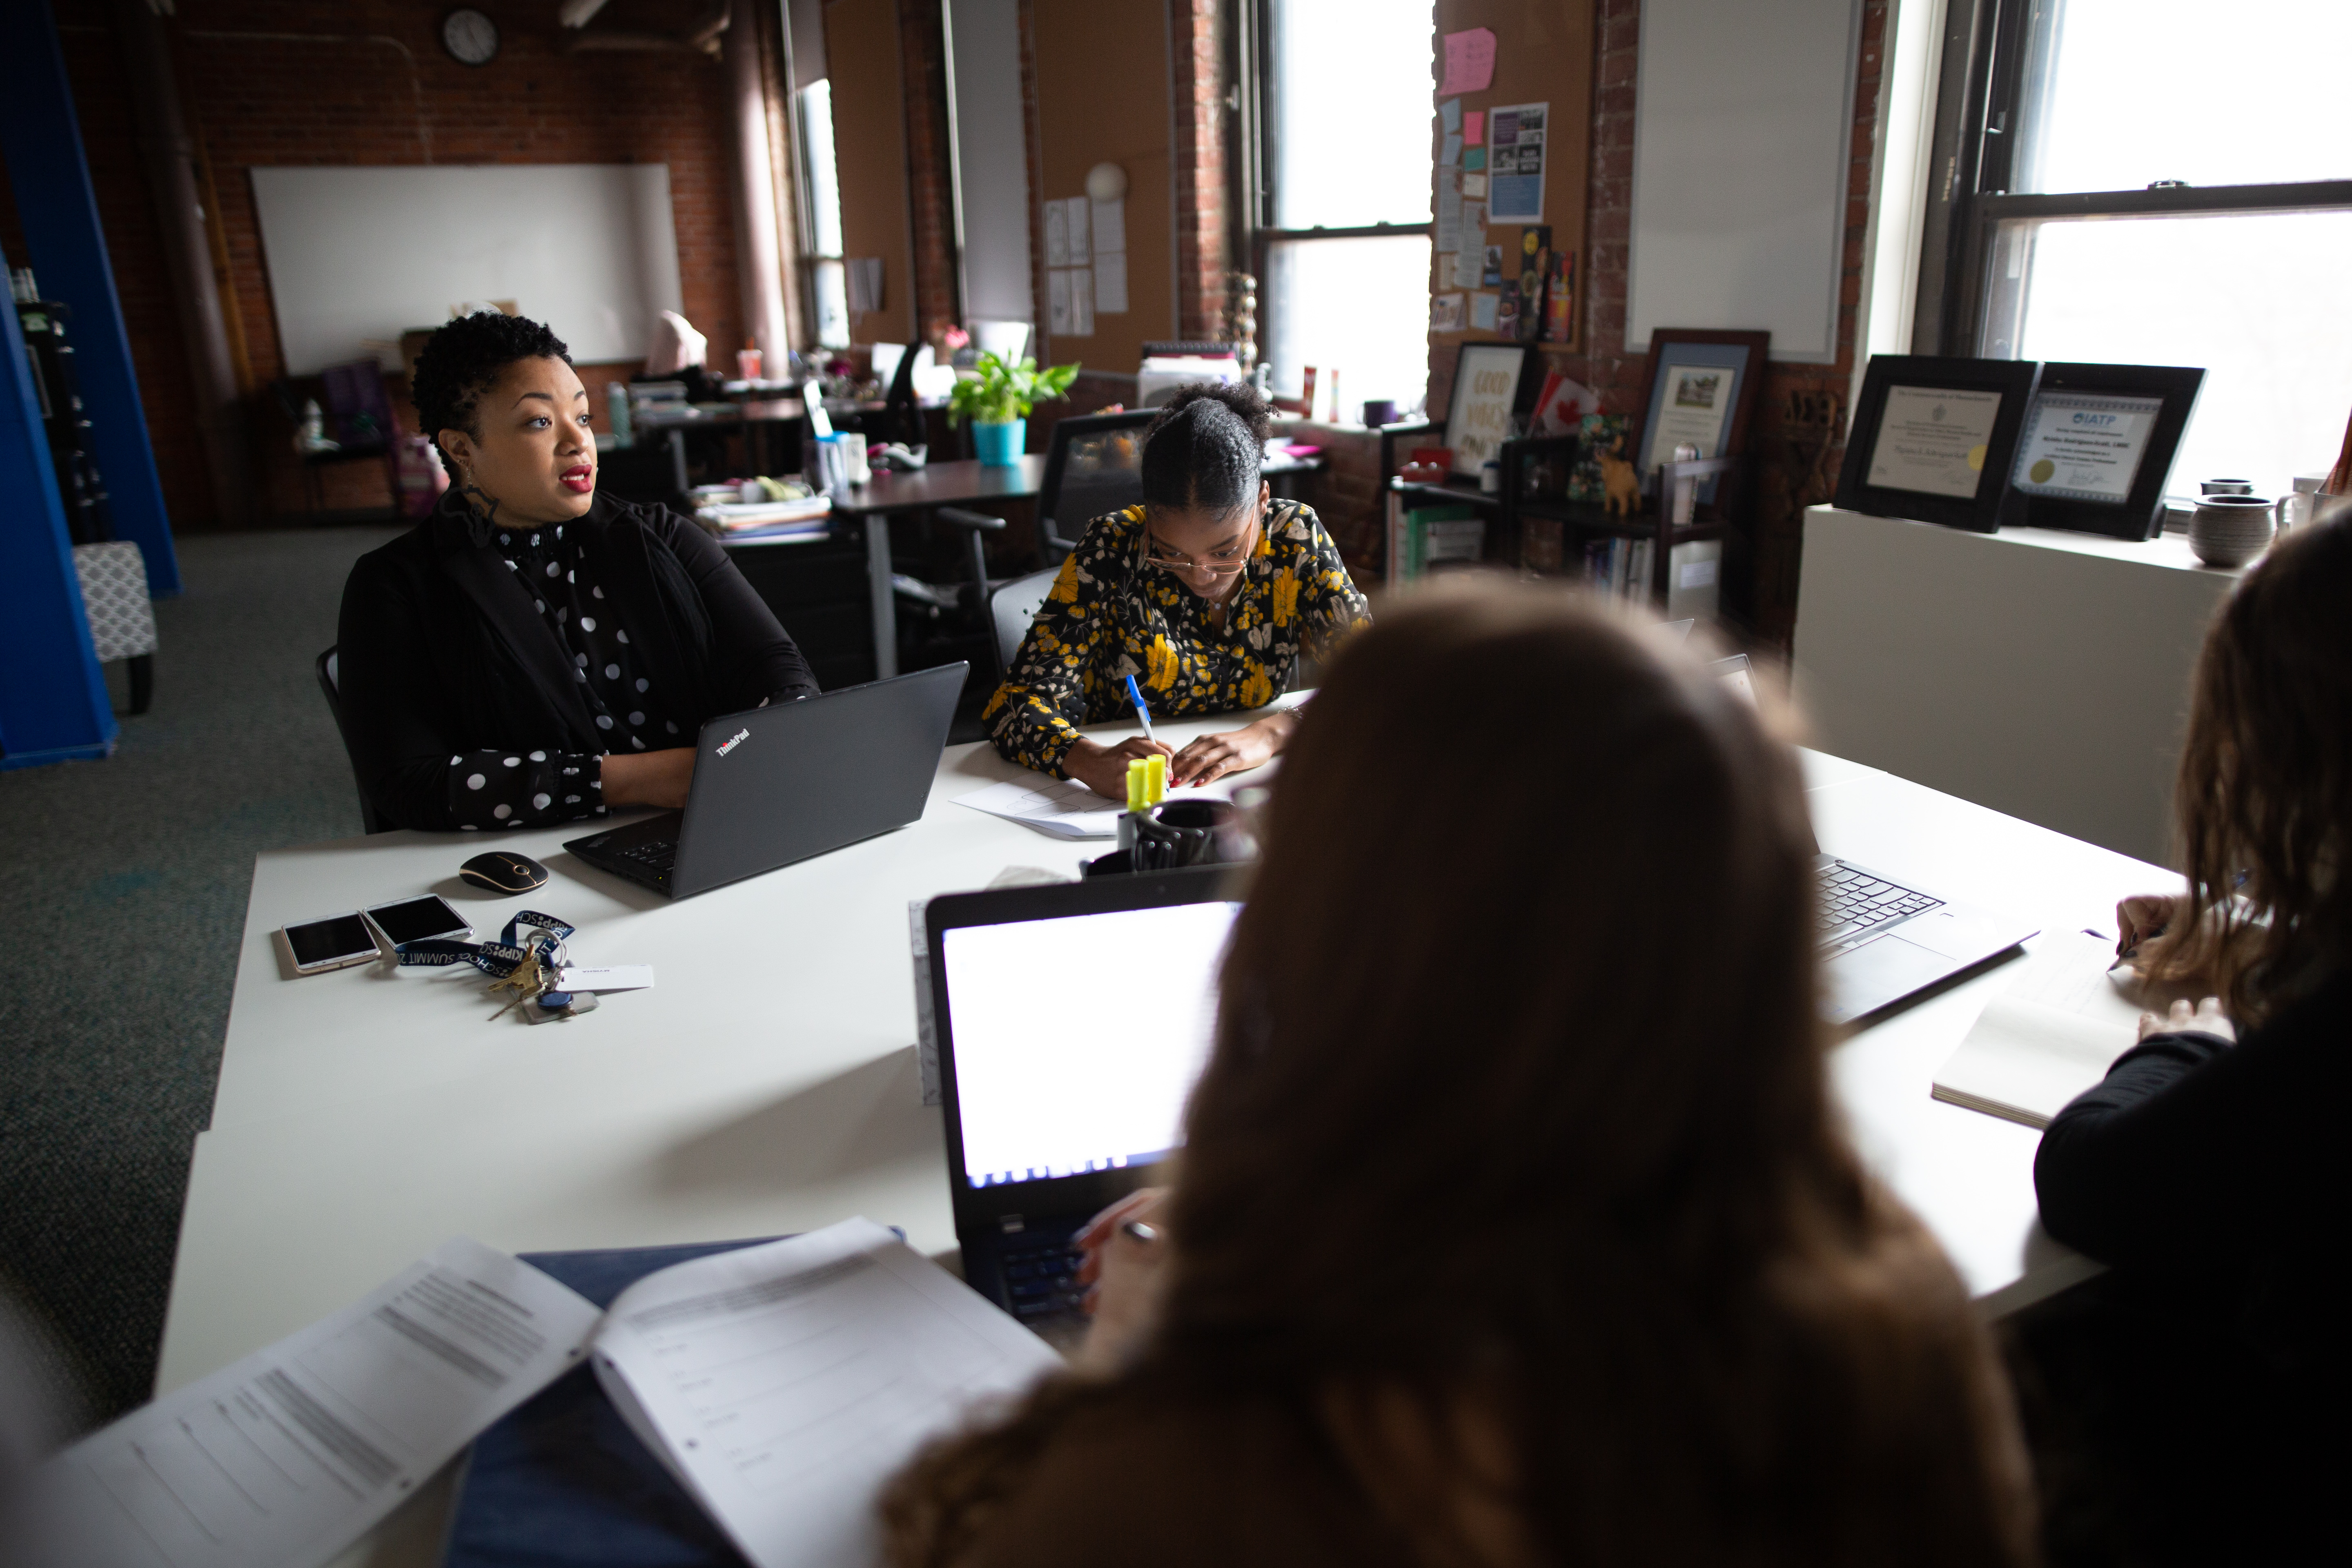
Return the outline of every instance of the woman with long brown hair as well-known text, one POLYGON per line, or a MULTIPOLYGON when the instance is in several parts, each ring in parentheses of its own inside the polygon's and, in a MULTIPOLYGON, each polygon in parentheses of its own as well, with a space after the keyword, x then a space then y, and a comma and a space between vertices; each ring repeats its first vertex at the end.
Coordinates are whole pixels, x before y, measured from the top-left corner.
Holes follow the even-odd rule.
POLYGON ((1107 1307, 1077 1370, 1044 1386, 1003 1423, 934 1448, 897 1482, 884 1506, 895 1561, 906 1565, 1122 1563, 1508 1564, 1544 1563, 2014 1563, 2030 1556, 2031 1498, 2004 1384, 1955 1273, 1915 1220, 1863 1173, 1829 1101, 1816 1002, 1811 847, 1794 755, 1693 659, 1568 595, 1489 584, 1422 595, 1344 647, 1287 751, 1262 829, 1265 848, 1223 964, 1216 1044, 1192 1100, 1181 1176, 1161 1207, 1144 1196, 1096 1226, 1107 1307))
POLYGON ((2210 629, 2197 672, 2176 798, 2186 893, 2126 900, 2117 911, 2123 942, 2155 985, 2212 996, 2143 1018, 2140 1043, 2053 1121, 2036 1160, 2042 1220, 2053 1236, 2114 1268, 2110 1278, 2022 1329, 2026 1351, 2053 1414, 2052 1439, 2091 1479, 2056 1502, 2096 1510, 2081 1527, 2158 1562, 2275 1559, 2318 1531, 2341 1535, 2332 1507, 2347 1451, 2342 1423, 2352 1375, 2344 1341, 2346 1218, 2352 1198, 2342 1116, 2352 1078, 2352 521, 2351 509, 2285 537, 2235 588, 2210 629))

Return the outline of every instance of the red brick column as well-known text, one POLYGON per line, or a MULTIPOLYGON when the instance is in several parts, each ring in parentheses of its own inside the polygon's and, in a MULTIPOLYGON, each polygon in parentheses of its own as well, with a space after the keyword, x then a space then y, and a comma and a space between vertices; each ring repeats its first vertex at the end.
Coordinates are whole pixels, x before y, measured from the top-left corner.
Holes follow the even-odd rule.
POLYGON ((898 0, 903 56, 908 190, 918 336, 926 338, 935 322, 961 323, 962 311, 954 223, 943 11, 936 0, 898 0))
POLYGON ((1174 129, 1173 168, 1177 201, 1176 288, 1181 335, 1187 339, 1224 339, 1226 329, 1225 274, 1234 268, 1233 237, 1236 231, 1232 210, 1229 158, 1233 150, 1226 98, 1232 88, 1227 36, 1238 23, 1238 11, 1226 0, 1170 0, 1174 129))

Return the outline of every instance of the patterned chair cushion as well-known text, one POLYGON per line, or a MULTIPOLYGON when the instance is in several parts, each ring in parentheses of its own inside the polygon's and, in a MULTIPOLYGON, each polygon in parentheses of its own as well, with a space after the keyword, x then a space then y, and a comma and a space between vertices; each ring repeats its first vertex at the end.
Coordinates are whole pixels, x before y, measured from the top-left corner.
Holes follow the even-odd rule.
POLYGON ((119 541, 75 546, 74 552, 88 620, 98 660, 102 663, 153 653, 157 646, 157 636, 142 552, 135 542, 119 541))

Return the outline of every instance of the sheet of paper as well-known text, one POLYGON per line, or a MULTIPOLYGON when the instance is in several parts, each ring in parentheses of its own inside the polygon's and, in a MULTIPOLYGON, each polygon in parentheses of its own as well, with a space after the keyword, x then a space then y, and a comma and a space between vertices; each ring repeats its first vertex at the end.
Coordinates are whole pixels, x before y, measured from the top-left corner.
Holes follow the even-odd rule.
POLYGON ((1091 203, 1092 245, 1097 261, 1107 253, 1121 253, 1125 252, 1124 198, 1091 203))
POLYGON ((2120 502, 2128 498, 2150 435, 2162 410, 2162 399, 2044 393, 2032 405, 2014 467, 2011 483, 2029 494, 2099 502, 2120 502))
POLYGON ((1549 113, 1547 102, 1494 108, 1486 121, 1491 221, 1498 223, 1537 224, 1541 222, 1549 113))
POLYGON ((1483 145, 1486 115, 1485 110, 1468 111, 1463 118, 1462 133, 1465 146, 1478 146, 1483 145))
POLYGON ((1448 99, 1439 104, 1442 130, 1448 134, 1460 132, 1463 128, 1463 110, 1458 99, 1448 99))
MULTIPOLYGON (((1019 823, 1053 837, 1067 839, 1113 839, 1117 835, 1117 819, 1125 808, 1075 780, 1051 780, 1040 776, 1034 782, 996 784, 957 798, 956 804, 1019 823)), ((1238 789, 1271 781, 1272 770, 1262 768, 1246 773, 1228 774, 1202 787, 1171 787, 1167 799, 1230 799, 1238 789)))
POLYGON ((1441 97, 1460 93, 1483 91, 1491 86, 1497 42, 1493 30, 1481 27, 1444 35, 1444 72, 1438 92, 1441 97))
POLYGON ((1123 252, 1105 252, 1097 250, 1093 266, 1093 307, 1097 313, 1123 314, 1129 310, 1127 257, 1123 252))
POLYGON ((1461 176, 1461 193, 1465 199, 1484 199, 1487 193, 1487 176, 1483 174, 1465 174, 1461 176))
POLYGON ((923 1443, 960 1426, 978 1405, 1015 1394, 1061 1365, 1060 1357, 1034 1334, 869 1219, 855 1218, 798 1237, 662 1269, 621 1293, 594 1342, 596 1373, 619 1409, 759 1568, 866 1568, 880 1557, 874 1505, 879 1489, 923 1443))
POLYGON ((1898 385, 1889 387, 1868 470, 1868 483, 1874 487, 1965 499, 1975 497, 1988 459, 1990 439, 2003 399, 1999 392, 1898 385))
POLYGON ((1084 266, 1091 260, 1089 228, 1090 200, 1081 195, 1066 199, 1067 240, 1070 265, 1084 266))
POLYGON ((2044 935, 2007 991, 1992 999, 1968 1035, 1933 1077, 1934 1097, 2031 1126, 2044 1127, 2073 1098, 2099 1082, 2114 1060, 2136 1042, 2139 1006, 2109 969, 2114 958, 2112 942, 2078 932, 2044 935))
POLYGON ((1499 296, 1490 292, 1479 292, 1468 295, 1470 325, 1472 331, 1495 331, 1497 324, 1499 296))
POLYGON ((1090 268, 1076 268, 1069 272, 1071 297, 1069 334, 1076 336, 1091 336, 1095 330, 1094 277, 1090 268))
POLYGON ((1049 333, 1068 334, 1072 330, 1070 279, 1073 275, 1068 269, 1057 268, 1047 272, 1049 299, 1048 320, 1049 333))
POLYGON ((1466 234, 1465 244, 1455 255, 1452 281, 1455 289, 1476 289, 1483 280, 1485 247, 1466 234))
POLYGON ((1459 166, 1464 142, 1459 133, 1450 133, 1444 136, 1438 161, 1440 166, 1448 168, 1459 166))
POLYGON ((1462 202, 1458 172, 1441 166, 1436 172, 1436 189, 1434 249, 1441 254, 1459 251, 1462 245, 1462 202))
POLYGON ((571 966, 563 969, 557 989, 566 991, 613 992, 653 987, 655 984, 654 966, 645 964, 595 966, 571 966))
POLYGON ((457 1237, 343 1311, 127 1415, 61 1452, 33 1478, 36 1515, 14 1563, 139 1568, 311 1568, 334 1557, 429 1479, 476 1435, 577 1363, 602 1314, 585 1300, 512 1257, 457 1237))
POLYGON ((1048 201, 1045 205, 1046 265, 1050 268, 1063 268, 1070 264, 1066 206, 1061 201, 1048 201))
POLYGON ((1465 296, 1460 291, 1433 295, 1431 303, 1430 331, 1434 332, 1457 331, 1464 330, 1465 317, 1465 296))

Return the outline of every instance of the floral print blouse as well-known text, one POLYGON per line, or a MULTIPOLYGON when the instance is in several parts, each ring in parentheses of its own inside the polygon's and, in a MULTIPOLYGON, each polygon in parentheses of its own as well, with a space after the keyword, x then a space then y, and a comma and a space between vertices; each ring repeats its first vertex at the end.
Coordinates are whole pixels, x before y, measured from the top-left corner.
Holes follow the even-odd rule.
POLYGON ((982 719, 1001 754, 1012 762, 1062 777, 1062 759, 1078 738, 1076 727, 1133 714, 1123 679, 1134 673, 1154 718, 1201 716, 1263 707, 1289 685, 1302 651, 1319 658, 1340 636, 1369 618, 1367 604, 1312 509, 1296 500, 1275 500, 1218 629, 1210 605, 1172 574, 1144 563, 1144 508, 1139 505, 1095 519, 1064 567, 982 719))

